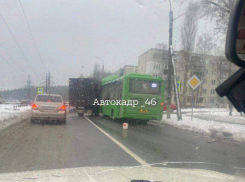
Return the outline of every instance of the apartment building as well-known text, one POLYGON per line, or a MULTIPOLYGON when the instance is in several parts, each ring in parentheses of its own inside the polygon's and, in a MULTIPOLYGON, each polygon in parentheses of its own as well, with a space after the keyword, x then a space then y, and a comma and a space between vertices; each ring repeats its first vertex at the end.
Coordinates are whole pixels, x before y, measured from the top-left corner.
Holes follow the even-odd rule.
POLYGON ((149 74, 155 77, 161 77, 165 79, 166 78, 166 74, 163 74, 163 70, 168 70, 168 52, 167 50, 159 49, 152 48, 143 54, 139 56, 138 61, 138 73, 143 74, 149 74))
POLYGON ((128 65, 126 65, 124 66, 114 73, 114 74, 125 75, 131 73, 138 73, 138 66, 128 65))
MULTIPOLYGON (((230 70, 230 64, 225 57, 215 56, 209 55, 191 54, 188 64, 185 60, 185 56, 183 51, 176 51, 175 54, 176 71, 177 81, 180 81, 180 93, 179 91, 181 106, 191 106, 192 100, 192 91, 191 87, 186 83, 194 74, 200 79, 202 83, 199 88, 194 91, 194 97, 193 102, 195 106, 200 107, 215 107, 213 106, 225 107, 227 100, 225 99, 221 99, 217 94, 215 90, 219 85, 229 77, 230 73, 234 73, 238 68, 232 65, 230 70)), ((160 76, 167 81, 168 65, 168 50, 154 49, 153 48, 142 54, 138 59, 138 69, 139 73, 146 74, 150 74, 154 76, 160 76)), ((172 98, 172 102, 174 102, 174 95, 172 98)))

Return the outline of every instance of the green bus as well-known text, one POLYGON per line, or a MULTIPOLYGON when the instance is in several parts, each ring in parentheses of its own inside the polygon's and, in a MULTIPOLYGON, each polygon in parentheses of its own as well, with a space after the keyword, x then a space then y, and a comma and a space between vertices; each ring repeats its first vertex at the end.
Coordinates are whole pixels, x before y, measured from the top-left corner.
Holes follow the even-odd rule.
POLYGON ((150 75, 140 74, 128 74, 124 76, 113 75, 102 79, 101 86, 101 94, 100 98, 103 102, 107 100, 111 101, 109 104, 100 104, 100 111, 103 116, 108 116, 113 119, 123 119, 132 120, 130 119, 146 121, 151 120, 162 120, 164 98, 165 84, 164 79, 154 77, 150 75), (136 104, 138 105, 131 105, 132 101, 137 101, 136 104), (123 101, 119 104, 113 101, 119 101, 123 101))

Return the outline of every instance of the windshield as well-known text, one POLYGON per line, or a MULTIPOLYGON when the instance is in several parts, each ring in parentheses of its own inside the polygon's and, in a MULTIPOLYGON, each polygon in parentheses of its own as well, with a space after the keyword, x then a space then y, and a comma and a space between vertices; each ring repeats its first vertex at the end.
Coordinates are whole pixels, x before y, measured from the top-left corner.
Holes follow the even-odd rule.
POLYGON ((128 87, 130 87, 129 91, 132 93, 147 94, 151 94, 156 95, 160 94, 161 88, 161 86, 159 82, 155 81, 151 81, 136 79, 130 79, 130 83, 129 81, 130 86, 128 87))
MULTIPOLYGON (((130 169, 132 166, 138 175, 143 174, 137 166, 152 166, 152 171, 157 168, 171 168, 190 171, 197 169, 235 175, 245 172, 245 115, 233 106, 229 100, 244 98, 243 83, 233 82, 237 89, 223 89, 230 92, 232 97, 220 97, 215 90, 224 82, 224 88, 232 82, 225 81, 240 69, 225 56, 226 36, 231 12, 237 0, 90 0, 0 0, 0 172, 0 182, 2 173, 31 172, 35 177, 36 171, 56 169, 62 173, 51 177, 63 176, 67 168, 92 168, 89 174, 97 174, 100 167, 130 169)), ((238 38, 242 46, 245 42, 245 31, 240 28, 238 38)), ((159 179, 142 179, 137 180, 159 181, 159 179)), ((161 174, 151 173, 157 176, 161 174)))
POLYGON ((36 99, 36 101, 41 102, 62 102, 62 98, 59 96, 44 95, 38 95, 36 99))

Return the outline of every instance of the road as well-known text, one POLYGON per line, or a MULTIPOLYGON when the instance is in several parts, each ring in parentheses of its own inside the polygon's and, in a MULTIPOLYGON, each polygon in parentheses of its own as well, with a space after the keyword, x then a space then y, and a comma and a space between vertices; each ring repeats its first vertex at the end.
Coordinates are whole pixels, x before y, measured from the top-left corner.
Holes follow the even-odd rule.
POLYGON ((174 167, 197 168, 214 170, 230 174, 234 174, 237 170, 232 167, 245 168, 245 145, 232 141, 221 141, 210 143, 207 142, 209 138, 199 134, 185 130, 178 129, 168 125, 159 125, 147 124, 143 125, 137 124, 129 124, 129 130, 122 130, 122 123, 113 121, 107 118, 93 117, 78 117, 75 113, 68 116, 67 125, 53 125, 31 124, 28 120, 18 124, 0 133, 0 173, 50 169, 58 169, 74 167, 101 166, 135 166, 143 164, 137 159, 141 159, 149 164, 168 162, 164 167, 174 167), (103 131, 97 128, 95 125, 99 126, 103 131))

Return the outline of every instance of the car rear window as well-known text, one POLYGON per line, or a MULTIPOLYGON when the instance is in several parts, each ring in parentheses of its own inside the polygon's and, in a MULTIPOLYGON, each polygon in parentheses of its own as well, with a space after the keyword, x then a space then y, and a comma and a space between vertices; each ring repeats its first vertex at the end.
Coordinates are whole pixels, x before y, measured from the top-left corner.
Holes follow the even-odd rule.
POLYGON ((62 98, 59 96, 45 95, 38 95, 36 99, 36 101, 45 102, 62 102, 62 98))

